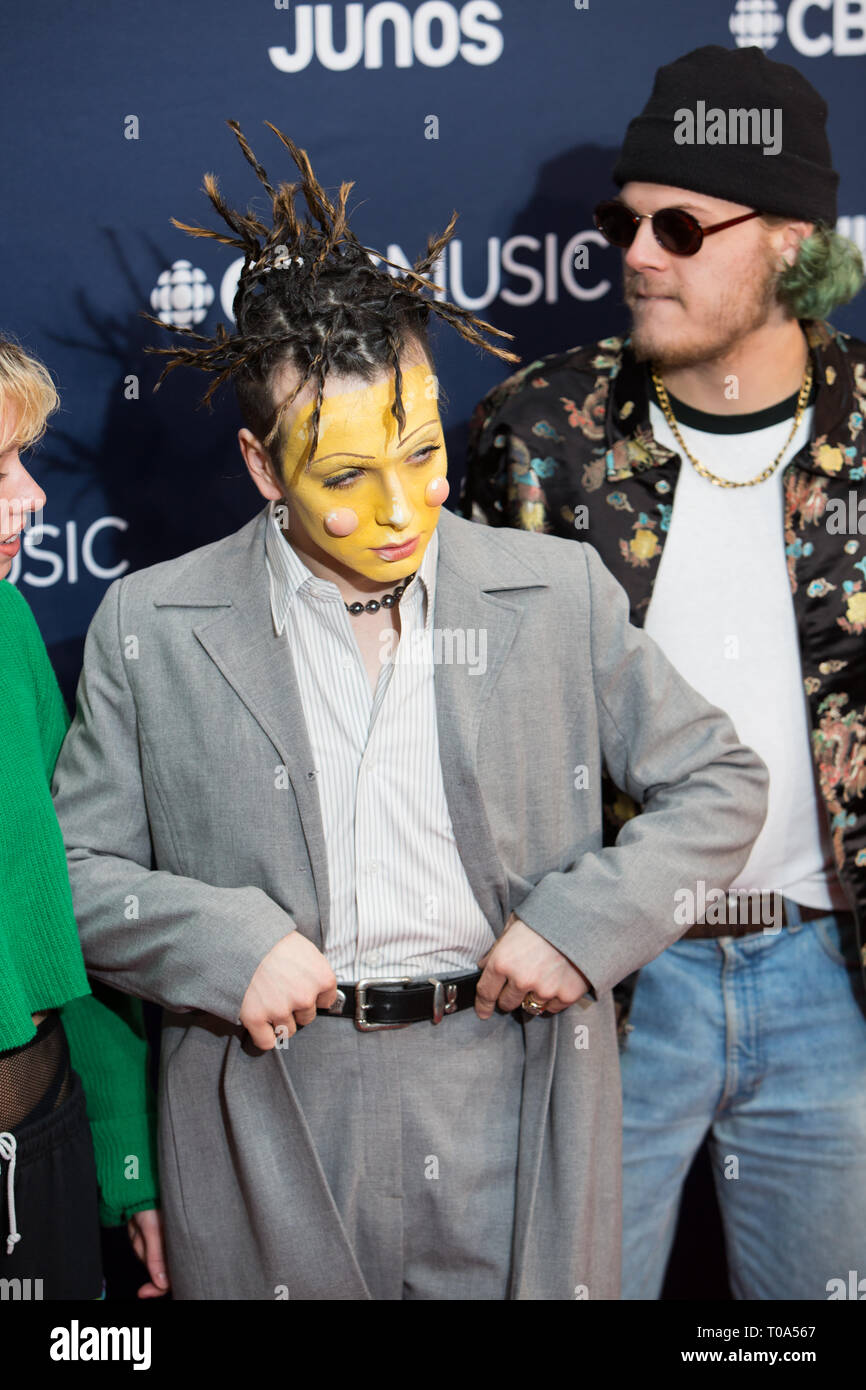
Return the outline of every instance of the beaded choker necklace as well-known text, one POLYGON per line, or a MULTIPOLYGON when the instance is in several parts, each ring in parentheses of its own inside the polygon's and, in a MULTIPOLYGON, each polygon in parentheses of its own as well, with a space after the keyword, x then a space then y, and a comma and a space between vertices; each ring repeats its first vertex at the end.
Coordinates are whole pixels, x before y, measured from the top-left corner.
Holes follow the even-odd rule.
POLYGON ((388 609, 396 605, 408 585, 415 576, 416 571, 399 584, 391 593, 384 594, 380 600, 371 599, 366 604, 359 601, 348 604, 344 603, 346 610, 350 615, 355 616, 363 612, 376 613, 380 607, 388 609))

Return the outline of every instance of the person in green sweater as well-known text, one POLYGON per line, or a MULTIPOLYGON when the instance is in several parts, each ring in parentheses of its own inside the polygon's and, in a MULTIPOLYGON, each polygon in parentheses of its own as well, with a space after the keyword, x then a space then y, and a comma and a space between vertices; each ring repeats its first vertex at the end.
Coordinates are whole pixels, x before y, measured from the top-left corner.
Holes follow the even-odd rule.
MULTIPOLYGON (((133 1247, 149 1271, 138 1297, 158 1297, 167 1290, 157 1178, 154 1101, 147 1074, 148 1050, 140 1002, 88 982, 77 935, 62 837, 50 795, 51 776, 70 719, 30 606, 11 583, 0 582, 0 745, 3 749, 4 784, 0 808, 0 1280, 14 1281, 2 1287, 15 1298, 92 1299, 105 1296, 98 1225, 128 1225, 133 1247)), ((46 496, 21 462, 19 451, 38 441, 59 401, 48 371, 13 341, 0 338, 0 581, 8 579, 27 519, 41 512, 46 496)))

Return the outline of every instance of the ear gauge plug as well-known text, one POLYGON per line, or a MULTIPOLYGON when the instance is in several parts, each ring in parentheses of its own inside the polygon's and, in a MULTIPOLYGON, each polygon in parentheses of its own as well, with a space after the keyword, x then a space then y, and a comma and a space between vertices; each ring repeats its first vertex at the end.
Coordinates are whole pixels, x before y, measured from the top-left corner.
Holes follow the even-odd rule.
POLYGON ((323 521, 325 530, 332 536, 339 538, 346 538, 357 529, 359 522, 357 514, 351 508, 339 508, 324 514, 323 521))
POLYGON ((444 475, 430 480, 425 489, 425 501, 431 507, 443 505, 450 493, 450 486, 444 475))

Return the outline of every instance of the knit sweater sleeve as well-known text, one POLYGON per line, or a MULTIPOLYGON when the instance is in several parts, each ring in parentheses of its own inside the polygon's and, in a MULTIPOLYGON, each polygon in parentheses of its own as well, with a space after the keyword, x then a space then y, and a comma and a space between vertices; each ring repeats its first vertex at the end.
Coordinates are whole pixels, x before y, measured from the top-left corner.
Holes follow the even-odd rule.
POLYGON ((93 994, 66 1003, 61 1010, 73 1067, 81 1076, 94 1146, 100 1195, 100 1220, 105 1227, 123 1224, 134 1212, 158 1206, 155 1104, 147 1073, 149 1053, 140 1001, 92 981, 93 994))
MULTIPOLYGON (((158 1204, 155 1103, 147 1072, 149 1050, 144 1030, 141 1002, 90 981, 94 993, 70 999, 60 1010, 69 1043, 71 1064, 81 1078, 93 1140, 100 1194, 100 1221, 107 1226, 122 1224, 134 1211, 152 1208, 158 1204)), ((33 678, 33 688, 38 707, 46 779, 49 783, 70 721, 66 706, 31 607, 23 599, 15 606, 17 610, 20 637, 33 678)))
POLYGON ((33 676, 33 687, 38 707, 40 731, 45 761, 46 778, 50 782, 58 755, 70 722, 68 713, 46 648, 34 616, 27 602, 22 597, 18 614, 21 637, 26 650, 28 663, 33 676))

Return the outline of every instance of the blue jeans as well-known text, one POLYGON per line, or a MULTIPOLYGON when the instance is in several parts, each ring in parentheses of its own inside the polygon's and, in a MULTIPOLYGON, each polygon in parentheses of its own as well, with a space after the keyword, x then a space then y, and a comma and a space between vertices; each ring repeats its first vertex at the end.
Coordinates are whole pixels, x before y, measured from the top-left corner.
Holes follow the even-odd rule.
POLYGON ((786 899, 789 924, 776 934, 677 942, 640 972, 621 1056, 623 1092, 623 1299, 659 1299, 675 1230, 682 1184, 706 1134, 724 1230, 732 1293, 737 1300, 826 1299, 828 1280, 866 1277, 866 1021, 857 1000, 863 998, 853 926, 831 914, 802 924, 796 905, 786 899))

